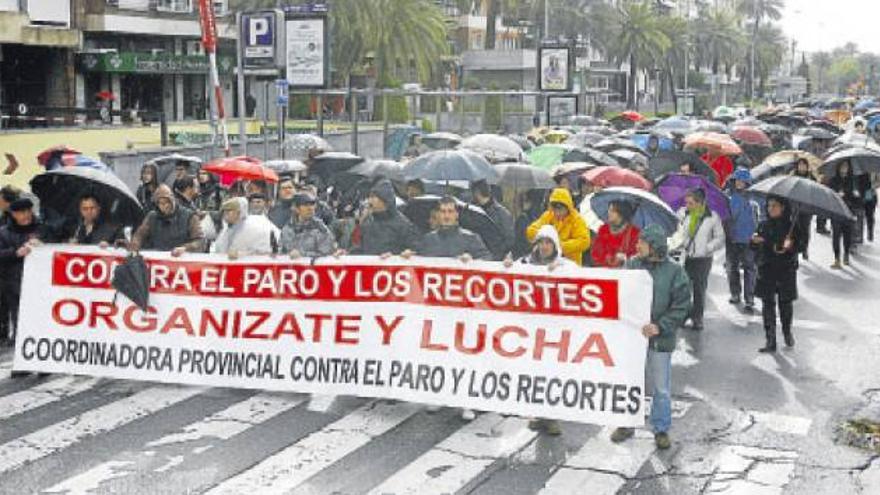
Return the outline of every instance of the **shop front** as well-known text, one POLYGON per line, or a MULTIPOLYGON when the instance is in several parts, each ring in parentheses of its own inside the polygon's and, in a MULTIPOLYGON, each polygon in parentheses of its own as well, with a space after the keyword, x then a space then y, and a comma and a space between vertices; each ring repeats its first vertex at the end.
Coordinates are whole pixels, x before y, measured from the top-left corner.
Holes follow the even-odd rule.
MULTIPOLYGON (((78 65, 83 72, 86 96, 86 104, 90 107, 101 107, 109 95, 113 109, 122 111, 124 118, 154 118, 160 112, 164 112, 169 120, 206 119, 208 110, 209 72, 208 58, 203 55, 177 55, 165 53, 107 52, 103 53, 84 53, 79 55, 78 65)), ((222 78, 230 79, 235 61, 230 57, 219 56, 218 61, 218 70, 222 78)))

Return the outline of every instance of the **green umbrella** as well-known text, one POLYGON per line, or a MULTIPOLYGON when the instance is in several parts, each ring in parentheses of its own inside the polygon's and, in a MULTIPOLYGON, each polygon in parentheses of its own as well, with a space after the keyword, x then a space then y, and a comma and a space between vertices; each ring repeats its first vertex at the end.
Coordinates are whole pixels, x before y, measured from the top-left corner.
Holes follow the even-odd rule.
POLYGON ((534 166, 549 171, 563 162, 563 156, 574 147, 558 144, 545 144, 535 148, 527 153, 528 162, 534 166))

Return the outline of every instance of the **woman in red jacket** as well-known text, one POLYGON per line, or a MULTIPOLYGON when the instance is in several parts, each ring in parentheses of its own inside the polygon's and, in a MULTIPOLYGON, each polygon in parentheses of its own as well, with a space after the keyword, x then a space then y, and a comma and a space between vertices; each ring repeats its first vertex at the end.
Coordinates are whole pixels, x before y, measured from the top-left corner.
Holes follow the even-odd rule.
POLYGON ((637 246, 640 230, 630 223, 633 213, 633 208, 630 203, 623 201, 610 201, 608 209, 608 222, 601 226, 591 251, 591 256, 595 267, 617 268, 623 265, 628 258, 634 256, 637 251, 637 246))

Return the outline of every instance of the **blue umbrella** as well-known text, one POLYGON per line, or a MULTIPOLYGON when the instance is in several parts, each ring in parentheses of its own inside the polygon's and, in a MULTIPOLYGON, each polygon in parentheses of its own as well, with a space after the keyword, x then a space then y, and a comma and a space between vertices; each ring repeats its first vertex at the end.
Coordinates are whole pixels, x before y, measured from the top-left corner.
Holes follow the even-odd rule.
POLYGON ((853 111, 861 111, 870 109, 878 107, 878 103, 875 101, 870 99, 866 99, 861 101, 854 106, 853 111))
POLYGON ((876 132, 878 124, 880 124, 880 115, 876 115, 874 116, 869 118, 868 123, 866 127, 871 132, 876 132))
POLYGON ((678 226, 678 219, 674 211, 658 197, 652 193, 631 187, 610 187, 594 194, 590 201, 591 208, 602 221, 607 223, 608 207, 611 202, 617 200, 630 203, 634 209, 632 224, 642 229, 652 224, 660 225, 669 237, 675 232, 678 226))
POLYGON ((675 116, 664 119, 653 126, 653 130, 675 131, 682 133, 687 133, 691 131, 693 126, 691 121, 685 118, 675 116))
POLYGON ((675 144, 673 140, 666 136, 653 133, 637 133, 630 136, 631 140, 644 150, 648 151, 648 143, 651 137, 654 136, 658 139, 659 150, 664 151, 670 151, 675 150, 675 144))

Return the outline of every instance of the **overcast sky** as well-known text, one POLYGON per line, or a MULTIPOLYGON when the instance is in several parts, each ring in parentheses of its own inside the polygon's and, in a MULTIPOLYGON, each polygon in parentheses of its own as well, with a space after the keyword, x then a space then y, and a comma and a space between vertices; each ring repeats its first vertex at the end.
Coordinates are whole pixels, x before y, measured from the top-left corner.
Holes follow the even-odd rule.
POLYGON ((798 42, 797 50, 811 52, 823 50, 830 50, 851 41, 857 44, 860 51, 880 53, 880 0, 786 0, 786 11, 781 22, 787 37, 798 42))

